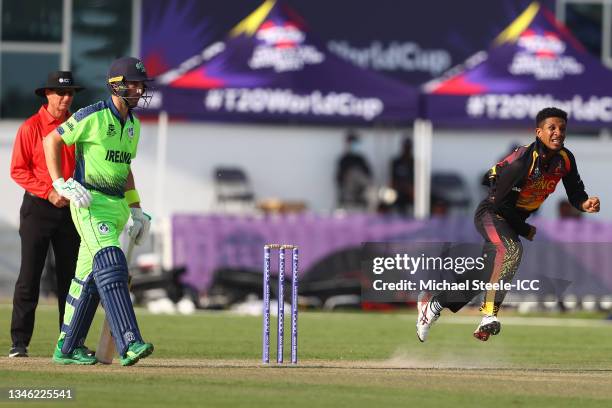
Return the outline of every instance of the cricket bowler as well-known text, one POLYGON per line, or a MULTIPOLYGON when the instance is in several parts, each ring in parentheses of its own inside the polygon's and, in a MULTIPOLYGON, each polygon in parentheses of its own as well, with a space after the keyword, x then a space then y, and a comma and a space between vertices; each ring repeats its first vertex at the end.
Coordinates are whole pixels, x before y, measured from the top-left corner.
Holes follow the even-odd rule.
MULTIPOLYGON (((488 195, 479 205, 475 214, 475 226, 484 239, 483 256, 485 260, 484 276, 490 283, 509 282, 513 279, 521 260, 523 250, 519 235, 531 241, 536 233, 536 228, 525 221, 555 189, 558 182, 562 180, 570 203, 578 210, 589 213, 600 212, 600 201, 598 197, 588 197, 578 172, 574 156, 564 145, 566 135, 567 113, 560 109, 552 107, 541 110, 536 117, 536 140, 529 145, 516 148, 511 154, 495 165, 485 175, 483 183, 489 187, 488 195)), ((457 300, 457 293, 443 292, 436 294, 421 291, 417 303, 417 336, 422 343, 426 340, 430 329, 445 307, 456 313, 481 292, 467 290, 457 300)), ((497 335, 502 327, 497 315, 507 291, 487 290, 480 309, 484 316, 473 334, 477 340, 487 341, 491 335, 497 335)))
POLYGON ((153 345, 143 341, 136 319, 128 289, 128 267, 125 256, 120 247, 119 237, 131 213, 133 224, 129 230, 130 237, 137 244, 142 243, 148 231, 150 222, 148 216, 142 211, 130 163, 136 156, 140 132, 140 122, 133 112, 141 99, 146 106, 152 97, 146 83, 150 80, 141 61, 130 56, 114 60, 108 72, 107 86, 111 94, 110 98, 79 110, 45 138, 44 145, 46 160, 53 184, 58 193, 69 200, 72 219, 81 238, 76 270, 67 298, 64 322, 53 356, 53 361, 60 364, 76 364, 91 365, 97 362, 96 357, 87 355, 83 344, 101 299, 122 365, 129 367, 153 352, 153 345), (76 145, 76 166, 73 178, 63 180, 61 170, 61 150, 63 145, 76 145))

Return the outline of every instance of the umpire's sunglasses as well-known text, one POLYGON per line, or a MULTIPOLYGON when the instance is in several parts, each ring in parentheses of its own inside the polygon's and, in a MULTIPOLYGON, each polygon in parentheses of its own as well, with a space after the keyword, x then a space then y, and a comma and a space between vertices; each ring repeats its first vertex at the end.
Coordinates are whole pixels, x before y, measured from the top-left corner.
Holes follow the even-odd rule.
POLYGON ((54 89, 54 92, 59 96, 66 96, 66 95, 70 96, 74 96, 75 91, 72 89, 54 89))

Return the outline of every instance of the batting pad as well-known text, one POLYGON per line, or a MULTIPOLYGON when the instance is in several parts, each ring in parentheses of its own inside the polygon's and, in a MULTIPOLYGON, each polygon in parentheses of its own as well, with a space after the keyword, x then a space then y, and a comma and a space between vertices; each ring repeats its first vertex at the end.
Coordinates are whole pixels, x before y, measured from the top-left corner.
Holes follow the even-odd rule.
POLYGON ((94 317, 100 299, 93 280, 90 276, 84 282, 74 278, 73 282, 81 286, 80 296, 76 298, 69 294, 66 301, 75 308, 69 325, 63 324, 62 330, 66 335, 62 348, 62 353, 67 354, 73 351, 76 347, 83 346, 86 337, 94 317))
POLYGON ((128 290, 128 269, 125 255, 119 247, 111 246, 102 249, 95 254, 93 261, 93 268, 92 272, 100 295, 115 343, 117 352, 122 356, 126 353, 129 344, 134 341, 143 341, 139 330, 128 290))

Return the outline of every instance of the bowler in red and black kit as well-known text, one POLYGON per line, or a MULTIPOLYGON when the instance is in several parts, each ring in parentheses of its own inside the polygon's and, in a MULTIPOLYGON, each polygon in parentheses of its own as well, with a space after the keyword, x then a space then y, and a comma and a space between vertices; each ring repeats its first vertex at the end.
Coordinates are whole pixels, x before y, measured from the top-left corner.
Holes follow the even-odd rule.
MULTIPOLYGON (((594 213, 600 210, 599 197, 588 197, 579 174, 574 156, 564 145, 566 135, 567 113, 555 107, 541 110, 536 117, 536 139, 532 144, 519 147, 489 170, 484 177, 483 183, 489 187, 488 195, 479 205, 475 214, 475 227, 485 240, 483 251, 486 266, 477 276, 466 274, 460 278, 463 282, 475 278, 493 283, 510 282, 518 269, 523 251, 520 236, 532 241, 536 233, 536 228, 525 221, 555 189, 558 183, 562 181, 571 204, 580 211, 594 213)), ((456 312, 471 301, 480 291, 442 292, 435 295, 421 291, 417 304, 417 335, 420 341, 425 341, 432 323, 438 319, 443 308, 456 312)), ((502 330, 497 315, 507 291, 488 290, 481 307, 484 317, 473 334, 475 338, 485 341, 502 330)))

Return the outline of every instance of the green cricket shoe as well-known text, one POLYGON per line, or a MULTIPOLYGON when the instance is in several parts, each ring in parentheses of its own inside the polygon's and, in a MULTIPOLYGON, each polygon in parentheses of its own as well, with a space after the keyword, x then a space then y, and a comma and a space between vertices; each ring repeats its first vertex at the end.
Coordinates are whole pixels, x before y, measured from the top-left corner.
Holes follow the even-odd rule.
POLYGON ((53 355, 52 359, 55 363, 67 365, 67 364, 88 365, 95 365, 98 361, 95 356, 90 355, 90 351, 85 347, 77 347, 72 353, 66 354, 62 353, 61 349, 64 343, 64 339, 60 339, 57 344, 53 355))
POLYGON ((139 360, 148 356, 154 351, 154 347, 152 343, 136 342, 132 342, 128 347, 128 349, 124 356, 120 358, 120 362, 122 366, 130 366, 136 364, 139 360))

